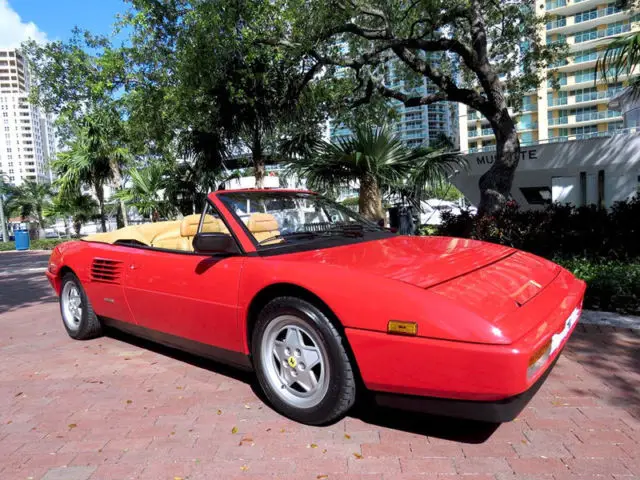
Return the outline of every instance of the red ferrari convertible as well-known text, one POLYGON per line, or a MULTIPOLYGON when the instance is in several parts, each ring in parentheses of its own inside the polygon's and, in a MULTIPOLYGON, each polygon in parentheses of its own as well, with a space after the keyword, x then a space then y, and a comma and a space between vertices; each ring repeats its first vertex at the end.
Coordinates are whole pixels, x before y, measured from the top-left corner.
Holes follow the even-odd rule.
POLYGON ((509 247, 456 238, 400 236, 319 195, 298 190, 220 190, 209 195, 204 212, 180 220, 133 226, 61 244, 51 254, 47 275, 59 297, 63 323, 71 338, 87 339, 99 336, 106 325, 256 372, 265 396, 280 413, 307 424, 325 424, 348 412, 360 390, 373 391, 378 404, 500 423, 514 419, 545 380, 580 317, 585 284, 554 263, 509 247))

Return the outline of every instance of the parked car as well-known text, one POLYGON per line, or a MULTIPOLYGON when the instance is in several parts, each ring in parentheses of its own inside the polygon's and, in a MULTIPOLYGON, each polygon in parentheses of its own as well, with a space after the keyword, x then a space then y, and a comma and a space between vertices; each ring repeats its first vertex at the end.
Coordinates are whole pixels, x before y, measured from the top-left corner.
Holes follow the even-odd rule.
POLYGON ((209 195, 202 215, 190 215, 181 220, 133 226, 60 244, 52 253, 46 274, 59 297, 63 325, 74 340, 98 337, 108 325, 255 372, 267 399, 280 413, 306 424, 325 424, 345 415, 364 388, 372 392, 379 404, 501 423, 515 418, 544 381, 576 325, 581 312, 585 284, 556 264, 513 248, 465 239, 395 235, 340 205, 321 196, 303 190, 220 190, 209 195))
MULTIPOLYGON (((459 215, 463 210, 459 204, 455 202, 437 199, 430 199, 422 202, 421 203, 420 223, 423 225, 440 225, 442 222, 442 213, 446 211, 451 213, 454 215, 459 215)), ((477 209, 472 206, 466 209, 471 213, 476 215, 477 209)))

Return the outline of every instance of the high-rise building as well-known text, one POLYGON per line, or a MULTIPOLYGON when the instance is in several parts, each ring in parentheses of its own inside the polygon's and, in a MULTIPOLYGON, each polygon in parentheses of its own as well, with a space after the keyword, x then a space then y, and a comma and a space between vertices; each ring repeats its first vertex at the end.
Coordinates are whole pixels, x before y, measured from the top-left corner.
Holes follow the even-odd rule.
POLYGON ((56 149, 51 118, 38 108, 28 102, 28 97, 30 85, 28 68, 25 59, 17 49, 0 49, 0 172, 8 176, 10 183, 19 186, 24 180, 32 180, 38 182, 51 182, 49 161, 55 154, 56 149))
MULTIPOLYGON (((428 105, 413 107, 406 107, 401 102, 393 100, 393 104, 397 114, 397 120, 393 122, 392 128, 408 147, 427 146, 430 142, 446 135, 455 145, 457 142, 457 107, 455 103, 443 102, 428 105)), ((407 85, 401 74, 396 71, 397 63, 393 61, 387 65, 387 73, 385 77, 385 84, 390 88, 401 90, 412 95, 423 96, 436 92, 436 88, 430 84, 426 78, 422 77, 417 85, 407 85)), ((351 135, 351 131, 343 125, 330 122, 329 132, 330 140, 334 141, 347 138, 351 135)))
MULTIPOLYGON (((595 65, 613 39, 622 34, 640 29, 640 15, 620 8, 616 1, 590 0, 537 0, 536 11, 541 15, 548 14, 552 17, 546 25, 544 42, 566 42, 569 56, 547 71, 547 78, 554 76, 560 88, 556 89, 551 79, 523 98, 523 108, 514 116, 522 146, 540 143, 588 138, 608 134, 624 127, 622 112, 609 109, 608 102, 621 92, 628 82, 628 76, 621 76, 617 84, 607 84, 596 76, 595 65)), ((489 151, 495 149, 495 138, 488 121, 479 113, 461 105, 459 110, 460 146, 462 151, 489 151)))

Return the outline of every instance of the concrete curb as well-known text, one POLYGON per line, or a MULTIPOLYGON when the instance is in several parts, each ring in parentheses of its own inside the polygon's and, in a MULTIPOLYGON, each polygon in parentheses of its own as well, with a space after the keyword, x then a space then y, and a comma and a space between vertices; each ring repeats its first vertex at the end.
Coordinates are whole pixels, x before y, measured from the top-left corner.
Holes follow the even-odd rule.
POLYGON ((636 330, 640 330, 640 316, 624 315, 612 312, 597 311, 587 310, 584 309, 579 323, 591 325, 607 326, 619 328, 626 328, 636 330))

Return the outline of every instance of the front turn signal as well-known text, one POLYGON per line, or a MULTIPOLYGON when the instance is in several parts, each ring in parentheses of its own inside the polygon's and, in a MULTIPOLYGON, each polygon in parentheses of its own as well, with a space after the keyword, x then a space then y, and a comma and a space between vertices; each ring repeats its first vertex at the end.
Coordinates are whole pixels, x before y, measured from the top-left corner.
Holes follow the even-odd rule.
POLYGON ((418 328, 417 323, 404 321, 391 320, 388 324, 388 333, 393 334, 405 335, 412 336, 416 336, 418 328))

